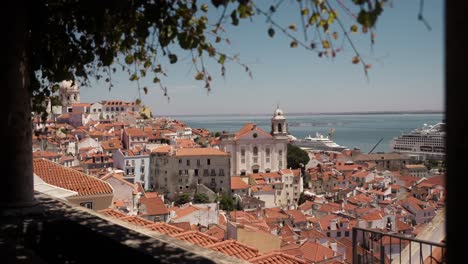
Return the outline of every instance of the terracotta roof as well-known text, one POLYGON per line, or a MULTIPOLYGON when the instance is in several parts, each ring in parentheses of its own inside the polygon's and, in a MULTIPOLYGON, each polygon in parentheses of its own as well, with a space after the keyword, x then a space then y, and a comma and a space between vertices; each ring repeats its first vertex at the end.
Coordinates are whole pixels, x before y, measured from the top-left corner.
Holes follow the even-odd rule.
POLYGON ((258 249, 249 246, 245 244, 239 242, 235 240, 228 240, 220 242, 219 242, 206 247, 213 250, 218 251, 229 256, 231 256, 235 257, 239 259, 247 260, 251 259, 260 255, 258 249))
POLYGON ((120 218, 127 217, 127 215, 114 209, 109 208, 107 209, 106 209, 98 211, 99 212, 106 215, 117 218, 120 218))
POLYGON ((219 241, 219 240, 211 236, 202 233, 197 231, 188 231, 186 232, 174 235, 173 237, 177 238, 181 240, 185 241, 204 247, 206 247, 215 243, 219 241))
POLYGON ((241 179, 241 177, 231 177, 231 189, 234 190, 244 189, 248 189, 250 186, 241 179))
POLYGON ((126 216, 128 217, 124 217, 120 219, 123 220, 132 224, 134 224, 140 226, 146 226, 154 224, 154 222, 147 220, 137 216, 126 216))
POLYGON ((383 218, 380 212, 378 211, 373 211, 371 212, 370 212, 360 217, 364 220, 369 221, 383 220, 381 219, 383 218))
POLYGON ((113 188, 106 182, 78 171, 53 162, 45 159, 34 159, 33 163, 34 169, 34 173, 47 183, 53 185, 66 189, 78 192, 79 197, 80 196, 106 194, 113 194, 113 188))
POLYGON ((221 150, 213 148, 181 148, 176 151, 176 155, 174 156, 229 156, 229 154, 221 150))
POLYGON ((268 133, 266 132, 255 124, 251 123, 247 123, 235 134, 236 139, 239 139, 247 136, 250 134, 249 132, 253 131, 262 136, 263 137, 272 138, 272 136, 268 133))
POLYGON ((290 249, 283 250, 281 251, 287 254, 291 253, 293 255, 297 257, 300 257, 309 261, 315 262, 319 262, 330 258, 335 257, 335 252, 331 249, 320 244, 313 242, 307 241, 299 247, 299 251, 298 253, 296 249, 288 250, 290 249))
POLYGON ((295 223, 302 222, 307 222, 307 220, 303 213, 301 211, 297 210, 288 210, 284 212, 293 218, 295 223))
POLYGON ((138 128, 134 128, 135 127, 131 128, 126 128, 124 131, 126 134, 133 137, 133 136, 142 137, 147 137, 147 134, 142 130, 138 128))
POLYGON ((54 157, 58 157, 62 155, 60 154, 55 152, 47 151, 36 151, 34 152, 33 153, 33 157, 36 158, 43 158, 54 157))
POLYGON ((211 236, 216 238, 220 240, 224 240, 225 236, 225 230, 216 225, 214 225, 206 231, 204 233, 211 236))
POLYGON ((272 252, 267 254, 266 254, 250 259, 249 262, 256 264, 304 264, 307 262, 303 260, 293 256, 280 252, 272 252))
POLYGON ((148 198, 146 195, 145 197, 141 197, 139 201, 141 207, 142 204, 145 207, 143 215, 160 215, 169 214, 169 212, 161 198, 157 196, 148 198))
POLYGON ((172 236, 173 235, 179 234, 184 232, 184 230, 178 227, 162 222, 158 222, 153 224, 147 225, 145 227, 157 232, 172 236))
POLYGON ((193 230, 191 228, 190 222, 179 222, 175 223, 175 222, 173 223, 168 223, 171 225, 179 228, 185 231, 189 231, 193 230))
POLYGON ((303 211, 309 210, 312 209, 313 202, 312 202, 308 200, 306 201, 300 205, 299 206, 298 208, 303 211))
POLYGON ((186 206, 181 208, 174 208, 175 210, 176 216, 172 218, 174 219, 172 220, 176 220, 183 217, 193 213, 194 212, 201 210, 207 211, 209 209, 203 208, 199 208, 195 206, 191 205, 186 206))
POLYGON ((201 147, 197 143, 192 140, 188 139, 176 139, 176 145, 177 145, 184 148, 188 148, 201 147))
POLYGON ((171 148, 172 147, 168 145, 166 146, 162 146, 155 148, 154 148, 150 151, 153 153, 166 153, 170 152, 171 148))

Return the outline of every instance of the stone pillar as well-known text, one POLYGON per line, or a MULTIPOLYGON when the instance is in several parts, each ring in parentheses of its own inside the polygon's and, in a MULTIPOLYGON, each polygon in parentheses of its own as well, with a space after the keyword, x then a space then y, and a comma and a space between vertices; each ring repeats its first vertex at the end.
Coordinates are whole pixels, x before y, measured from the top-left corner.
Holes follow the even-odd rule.
POLYGON ((5 29, 3 41, 7 48, 1 50, 3 56, 0 84, 3 89, 2 98, 2 106, 4 110, 0 112, 2 126, 1 133, 3 155, 1 175, 0 194, 0 214, 17 209, 22 210, 35 205, 33 189, 32 139, 31 105, 29 87, 30 82, 29 78, 30 74, 27 47, 27 14, 24 1, 16 1, 4 11, 9 13, 2 20, 5 29))

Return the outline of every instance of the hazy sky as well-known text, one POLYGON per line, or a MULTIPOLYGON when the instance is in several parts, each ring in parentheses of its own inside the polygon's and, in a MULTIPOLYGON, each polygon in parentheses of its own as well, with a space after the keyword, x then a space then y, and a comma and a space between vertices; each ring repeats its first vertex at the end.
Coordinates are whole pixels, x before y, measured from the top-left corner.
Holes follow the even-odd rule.
MULTIPOLYGON (((213 77, 212 92, 207 93, 202 82, 194 80, 194 73, 189 56, 184 53, 178 53, 179 61, 176 65, 171 65, 167 62, 164 66, 169 76, 162 80, 168 88, 169 102, 158 87, 151 83, 152 78, 142 82, 140 86, 149 86, 149 93, 141 96, 143 103, 151 107, 153 115, 253 113, 271 113, 278 103, 286 113, 305 112, 395 111, 400 110, 443 110, 444 95, 443 84, 443 38, 444 34, 443 21, 443 0, 425 0, 424 15, 433 30, 428 30, 417 18, 420 0, 395 0, 392 7, 387 7, 377 23, 376 44, 371 48, 369 35, 353 35, 359 50, 368 63, 372 64, 367 81, 361 66, 351 64, 352 52, 350 46, 345 44, 343 52, 333 59, 319 58, 316 53, 299 48, 293 49, 289 48, 290 41, 281 35, 279 30, 272 40, 267 33, 269 25, 262 16, 255 16, 252 21, 242 19, 240 26, 227 28, 231 46, 223 46, 225 53, 238 54, 242 61, 249 65, 253 73, 253 79, 249 78, 242 68, 233 63, 226 64, 227 74, 224 80, 220 74, 220 66, 215 63, 208 63, 209 69, 213 77)), ((110 93, 105 82, 92 82, 92 87, 81 87, 81 98, 83 102, 92 102, 108 99, 119 99, 132 101, 139 97, 136 83, 128 81, 127 73, 118 73, 113 78, 115 86, 110 93)), ((286 0, 275 18, 280 24, 287 25, 294 22, 300 27, 298 11, 296 1, 286 0)), ((343 10, 338 8, 341 17, 347 22, 343 10)), ((265 6, 271 1, 264 1, 265 6)))

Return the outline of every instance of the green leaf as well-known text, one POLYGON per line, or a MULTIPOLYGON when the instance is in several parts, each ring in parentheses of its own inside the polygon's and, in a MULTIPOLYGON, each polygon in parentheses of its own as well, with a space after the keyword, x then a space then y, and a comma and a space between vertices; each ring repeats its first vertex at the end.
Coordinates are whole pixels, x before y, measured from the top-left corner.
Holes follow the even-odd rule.
POLYGON ((296 48, 298 45, 297 40, 296 42, 295 40, 291 42, 290 45, 291 48, 296 48))
POLYGON ((224 64, 226 57, 226 55, 225 54, 221 54, 218 60, 219 65, 220 64, 224 64))
POLYGON ((323 40, 322 43, 324 49, 326 49, 330 48, 330 44, 328 40, 323 40))
POLYGON ((199 72, 195 75, 195 79, 198 80, 203 80, 204 74, 203 72, 199 72))
POLYGON ((177 56, 174 54, 169 54, 169 56, 168 54, 169 60, 171 64, 175 64, 177 61, 177 56))
POLYGON ((290 24, 289 27, 289 29, 293 31, 297 31, 296 25, 294 24, 290 24))
POLYGON ((216 43, 218 43, 222 40, 221 39, 218 35, 215 40, 216 43))
POLYGON ((132 81, 138 80, 140 78, 136 75, 138 74, 133 73, 130 77, 129 80, 132 81))
POLYGON ((153 79, 153 83, 159 83, 160 81, 160 79, 156 77, 153 79))
POLYGON ((274 29, 270 27, 268 30, 268 35, 272 38, 273 38, 275 34, 275 30, 274 29))
POLYGON ((308 25, 312 25, 316 23, 320 17, 321 16, 317 13, 314 13, 309 19, 308 23, 310 24, 308 25))
POLYGON ((53 85, 51 89, 53 91, 51 92, 55 92, 54 93, 58 91, 60 87, 58 84, 54 84, 56 85, 53 85))
POLYGON ((350 29, 351 29, 351 32, 357 32, 358 30, 358 29, 357 25, 352 25, 350 29))
POLYGON ((126 56, 125 59, 125 63, 128 64, 132 64, 134 61, 134 57, 130 54, 126 56))
POLYGON ((148 89, 145 85, 145 87, 143 87, 144 93, 147 94, 148 93, 148 89))
POLYGON ((304 16, 305 16, 309 14, 309 9, 307 8, 305 8, 301 10, 301 15, 304 16))
POLYGON ((208 5, 206 4, 202 4, 201 6, 201 10, 204 12, 208 12, 208 5))

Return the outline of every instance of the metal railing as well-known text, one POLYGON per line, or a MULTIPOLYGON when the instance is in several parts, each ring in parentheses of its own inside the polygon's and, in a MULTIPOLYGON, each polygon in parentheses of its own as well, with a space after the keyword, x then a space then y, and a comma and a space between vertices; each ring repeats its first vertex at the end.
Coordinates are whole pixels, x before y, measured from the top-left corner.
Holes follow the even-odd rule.
POLYGON ((402 263, 418 263, 423 264, 430 263, 432 264, 447 263, 446 256, 447 249, 445 243, 439 243, 407 237, 393 233, 387 233, 365 228, 354 227, 352 239, 353 253, 352 264, 380 263, 385 264, 389 263, 393 264, 402 263))

